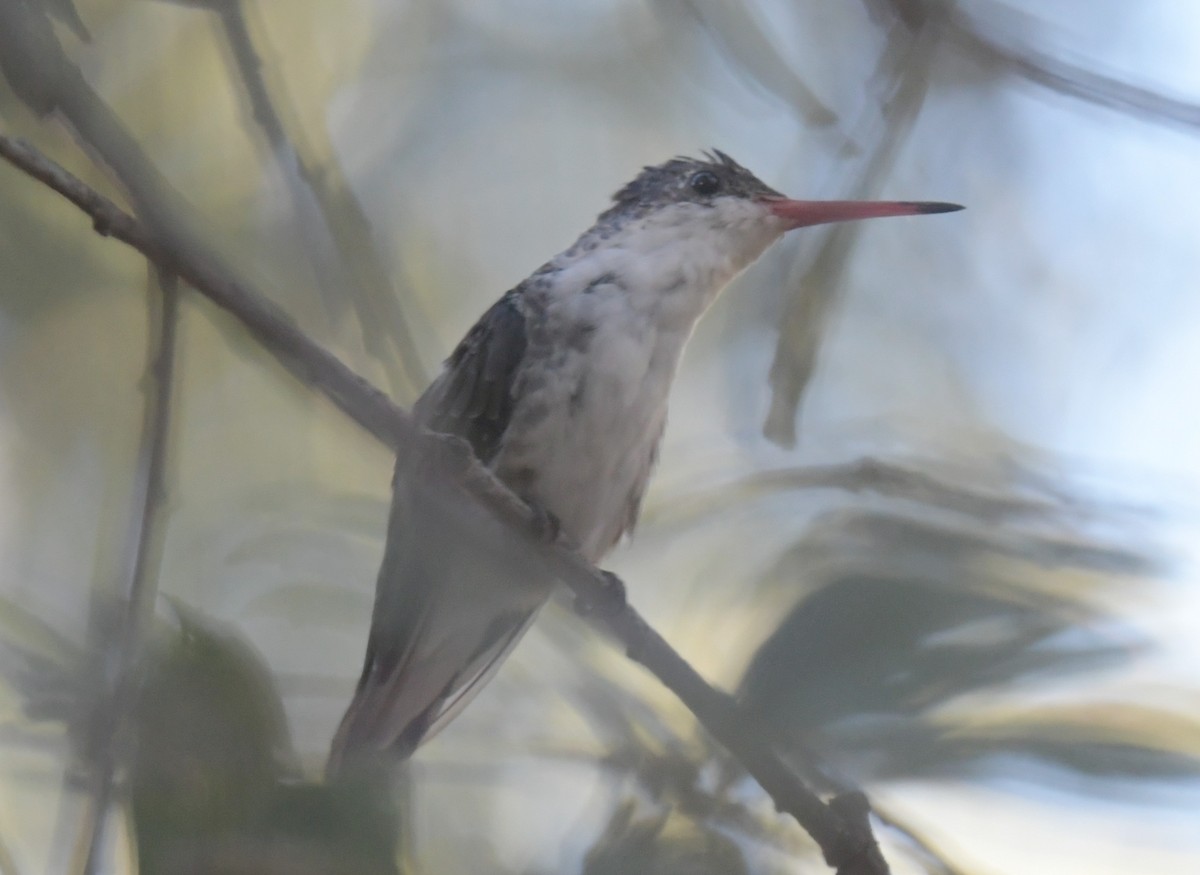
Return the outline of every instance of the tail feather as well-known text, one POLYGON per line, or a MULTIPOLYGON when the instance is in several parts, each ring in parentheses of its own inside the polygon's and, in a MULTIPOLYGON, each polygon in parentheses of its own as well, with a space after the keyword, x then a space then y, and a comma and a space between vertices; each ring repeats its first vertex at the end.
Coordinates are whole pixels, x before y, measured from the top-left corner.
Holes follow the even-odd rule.
POLYGON ((385 551, 379 575, 367 652, 357 689, 334 737, 326 773, 332 776, 344 771, 352 760, 386 757, 403 759, 455 717, 488 682, 525 633, 550 592, 552 580, 508 529, 464 496, 457 496, 410 467, 396 480, 385 551))

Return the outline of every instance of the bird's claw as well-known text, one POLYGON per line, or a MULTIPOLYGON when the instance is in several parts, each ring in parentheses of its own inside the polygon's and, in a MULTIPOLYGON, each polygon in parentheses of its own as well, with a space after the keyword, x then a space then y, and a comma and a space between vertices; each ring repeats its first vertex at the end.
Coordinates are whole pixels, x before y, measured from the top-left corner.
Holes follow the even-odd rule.
POLYGON ((587 616, 598 612, 607 615, 614 615, 626 606, 626 590, 623 581, 614 573, 604 570, 598 570, 604 582, 595 596, 588 598, 577 596, 575 600, 575 611, 582 616, 587 616))
POLYGON ((455 435, 436 433, 431 433, 431 446, 436 449, 439 459, 450 468, 453 473, 460 474, 468 470, 476 460, 474 452, 469 442, 455 435))
POLYGON ((562 530, 561 522, 555 514, 543 507, 540 503, 526 499, 526 503, 531 512, 532 518, 529 524, 532 533, 536 539, 545 543, 552 544, 559 540, 562 530))

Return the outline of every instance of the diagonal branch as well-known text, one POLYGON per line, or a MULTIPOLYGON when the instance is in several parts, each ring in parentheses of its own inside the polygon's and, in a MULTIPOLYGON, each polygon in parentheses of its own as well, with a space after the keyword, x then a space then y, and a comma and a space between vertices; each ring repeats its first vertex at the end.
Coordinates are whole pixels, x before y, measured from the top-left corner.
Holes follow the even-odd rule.
MULTIPOLYGON (((156 236, 143 224, 27 144, 0 134, 0 157, 54 189, 89 215, 98 231, 131 245, 162 269, 178 274, 204 296, 243 322, 252 335, 300 381, 329 398, 340 409, 387 445, 401 452, 424 452, 429 463, 429 475, 464 491, 525 540, 539 525, 532 510, 475 460, 446 452, 444 441, 421 430, 404 411, 296 328, 280 310, 230 274, 205 252, 156 236)), ((630 658, 646 667, 689 708, 708 732, 734 755, 774 800, 777 808, 793 816, 820 845, 827 861, 842 875, 882 875, 888 871, 869 826, 865 800, 856 794, 837 798, 828 805, 802 783, 731 697, 713 688, 626 602, 612 599, 612 578, 560 543, 534 545, 549 570, 573 591, 582 603, 596 606, 591 618, 623 643, 630 658)))
POLYGON ((277 305, 235 278, 229 269, 210 254, 177 250, 123 210, 25 142, 0 134, 0 156, 64 196, 91 217, 97 232, 129 244, 154 263, 178 275, 221 308, 234 314, 255 338, 299 381, 319 391, 379 440, 395 450, 416 436, 416 430, 403 411, 393 405, 382 392, 350 370, 334 355, 311 341, 277 305))
MULTIPOLYGON (((783 312, 779 338, 770 371, 771 403, 763 428, 765 437, 786 448, 796 445, 798 408, 815 372, 824 334, 840 295, 851 255, 862 230, 860 223, 844 223, 828 230, 820 247, 796 283, 783 312)), ((870 108, 861 127, 873 131, 874 136, 853 136, 853 141, 873 140, 870 152, 852 187, 852 197, 865 198, 876 196, 909 138, 925 103, 936 44, 928 27, 905 33, 898 28, 892 31, 874 77, 880 88, 879 109, 870 108)))
MULTIPOLYGON (((864 0, 869 14, 878 23, 896 21, 913 33, 932 24, 947 41, 965 52, 976 61, 994 65, 1003 72, 1064 95, 1153 123, 1181 126, 1194 134, 1200 127, 1200 104, 1169 96, 1158 91, 1137 85, 1075 62, 1052 56, 1027 44, 1009 28, 985 23, 957 3, 946 3, 941 0, 864 0)), ((992 3, 994 12, 1006 13, 1000 4, 992 3)))
POLYGON ((347 293, 352 299, 367 353, 384 365, 393 391, 419 391, 427 380, 412 332, 399 305, 400 298, 372 241, 368 219, 336 166, 317 167, 304 157, 294 136, 290 136, 282 114, 278 111, 263 74, 263 60, 255 47, 241 0, 223 1, 210 6, 220 19, 225 40, 242 83, 254 120, 258 123, 285 180, 298 214, 301 232, 312 238, 317 217, 336 247, 340 269, 334 277, 321 267, 316 241, 310 239, 309 254, 328 302, 347 293))
POLYGON ((838 122, 838 117, 792 68, 755 12, 744 4, 693 0, 658 0, 654 7, 660 14, 671 17, 668 24, 675 29, 683 18, 698 26, 727 58, 729 63, 736 66, 757 85, 790 106, 808 125, 818 128, 828 128, 838 122))
POLYGON ((1200 105, 1168 96, 1154 90, 1136 85, 1072 62, 1056 58, 1013 40, 1004 41, 995 37, 957 8, 946 11, 940 23, 947 37, 974 57, 994 63, 1007 72, 1064 95, 1154 123, 1180 126, 1194 133, 1200 126, 1200 105))

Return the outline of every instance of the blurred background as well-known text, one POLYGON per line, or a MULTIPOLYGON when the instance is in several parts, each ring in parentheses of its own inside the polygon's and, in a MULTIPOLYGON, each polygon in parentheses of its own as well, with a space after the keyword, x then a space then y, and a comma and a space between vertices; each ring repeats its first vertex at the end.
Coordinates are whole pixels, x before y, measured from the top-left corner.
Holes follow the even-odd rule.
MULTIPOLYGON (((1200 200, 1200 16, 1190 0, 859 0, 341 0, 73 0, 0 0, 49 32, 188 205, 203 239, 345 361, 407 406, 476 317, 497 297, 574 239, 641 165, 719 147, 793 197, 942 199, 968 205, 964 214, 802 231, 776 247, 731 287, 701 324, 682 365, 660 463, 636 538, 610 558, 639 610, 713 683, 736 693, 823 791, 862 785, 879 813, 878 831, 895 873, 1194 873, 1200 865, 1200 546, 1195 484, 1200 481, 1200 200)), ((395 803, 318 786, 325 751, 360 668, 386 519, 391 461, 384 449, 279 368, 232 319, 181 287, 164 481, 144 583, 154 609, 122 622, 144 479, 147 360, 162 297, 141 256, 96 234, 76 209, 6 164, 0 194, 0 872, 273 871, 392 871, 398 853, 415 872, 827 872, 814 846, 704 734, 680 703, 565 607, 552 604, 488 689, 416 758, 407 793, 395 803), (139 653, 136 695, 121 696, 132 649, 139 653)), ((22 136, 122 203, 124 192, 66 123, 35 113, 10 34, 0 39, 3 132, 22 136)))

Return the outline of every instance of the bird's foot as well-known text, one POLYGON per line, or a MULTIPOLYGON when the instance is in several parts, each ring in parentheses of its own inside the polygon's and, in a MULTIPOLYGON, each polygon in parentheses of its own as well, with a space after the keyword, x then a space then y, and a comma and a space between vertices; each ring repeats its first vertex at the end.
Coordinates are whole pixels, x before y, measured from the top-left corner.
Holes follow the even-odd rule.
POLYGON ((598 570, 604 581, 596 594, 586 597, 577 594, 575 601, 575 611, 582 616, 587 616, 599 613, 605 615, 614 615, 625 608, 627 602, 626 597, 626 589, 622 580, 614 573, 604 570, 598 570))
POLYGON ((531 532, 536 539, 545 543, 552 544, 556 543, 560 538, 562 531, 561 523, 557 516, 537 502, 529 499, 524 499, 532 514, 532 518, 529 524, 531 532))
POLYGON ((469 470, 477 461, 470 444, 465 440, 455 435, 436 433, 429 433, 429 448, 437 453, 437 458, 447 467, 450 473, 456 476, 460 476, 469 470))

